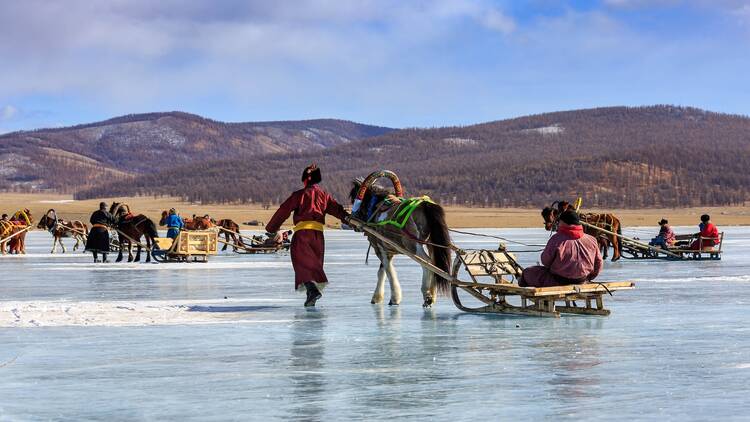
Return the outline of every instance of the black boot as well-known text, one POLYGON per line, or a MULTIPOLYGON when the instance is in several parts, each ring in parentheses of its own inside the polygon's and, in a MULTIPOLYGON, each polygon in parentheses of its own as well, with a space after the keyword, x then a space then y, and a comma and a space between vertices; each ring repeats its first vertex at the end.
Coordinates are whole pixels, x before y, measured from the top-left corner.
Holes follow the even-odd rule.
POLYGON ((305 282, 305 286, 307 290, 307 299, 303 306, 308 307, 315 307, 316 301, 322 297, 321 293, 313 282, 305 282))

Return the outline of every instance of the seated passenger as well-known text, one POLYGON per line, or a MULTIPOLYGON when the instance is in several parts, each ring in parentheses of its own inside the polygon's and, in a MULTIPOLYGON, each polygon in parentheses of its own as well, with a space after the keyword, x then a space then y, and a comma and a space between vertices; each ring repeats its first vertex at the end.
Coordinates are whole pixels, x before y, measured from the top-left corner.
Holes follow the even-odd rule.
POLYGON ((700 232, 695 235, 699 238, 693 242, 690 247, 691 250, 697 250, 711 248, 719 243, 719 233, 717 228, 710 220, 710 216, 706 214, 701 216, 700 232))
POLYGON ((541 256, 542 266, 534 266, 524 269, 518 284, 523 287, 548 287, 553 286, 585 283, 592 280, 599 274, 603 261, 597 240, 592 236, 585 234, 579 220, 578 214, 571 209, 562 213, 560 217, 560 223, 556 233, 550 238, 541 256))
POLYGON ((668 220, 663 219, 658 223, 660 226, 660 230, 658 235, 649 242, 649 245, 653 246, 657 246, 663 249, 666 249, 673 246, 676 240, 675 235, 668 223, 668 220))

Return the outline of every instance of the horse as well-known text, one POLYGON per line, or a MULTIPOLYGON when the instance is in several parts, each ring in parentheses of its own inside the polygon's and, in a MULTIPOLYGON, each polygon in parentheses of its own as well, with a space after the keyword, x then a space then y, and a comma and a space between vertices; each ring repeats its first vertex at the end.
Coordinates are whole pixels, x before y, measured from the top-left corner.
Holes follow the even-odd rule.
MULTIPOLYGON (((183 219, 184 225, 184 230, 205 230, 213 227, 212 221, 209 215, 202 216, 194 216, 190 219, 183 219)), ((160 227, 165 225, 165 221, 169 214, 166 210, 163 210, 161 214, 161 218, 159 222, 160 227)))
POLYGON ((73 251, 77 250, 80 244, 85 245, 87 237, 88 229, 87 225, 79 220, 67 221, 58 218, 55 209, 49 209, 40 219, 37 228, 49 231, 53 237, 53 246, 51 252, 53 255, 56 251, 58 243, 62 249, 62 253, 67 252, 61 239, 70 237, 74 238, 76 242, 73 248, 73 251))
POLYGON ((25 254, 25 240, 26 232, 33 226, 33 218, 29 209, 23 209, 18 211, 7 221, 2 221, 0 225, 0 240, 5 239, 0 245, 0 250, 4 256, 8 247, 7 253, 14 254, 25 254), (11 235, 12 238, 8 239, 11 235))
MULTIPOLYGON (((622 226, 619 220, 614 214, 608 213, 586 213, 584 214, 579 214, 579 219, 586 224, 584 226, 584 232, 596 238, 604 259, 608 259, 608 250, 611 243, 613 250, 612 262, 620 260, 622 251, 622 243, 617 235, 621 235, 622 226), (597 228, 603 229, 613 233, 618 233, 616 235, 603 232, 597 228)), ((549 206, 544 208, 541 213, 544 220, 545 229, 548 231, 556 231, 559 221, 559 216, 566 210, 571 209, 571 205, 565 201, 555 201, 549 206)))
POLYGON ((142 248, 140 241, 141 237, 145 237, 146 243, 146 262, 150 262, 152 245, 157 245, 154 239, 158 237, 157 227, 151 219, 142 214, 136 215, 132 215, 128 205, 115 202, 110 206, 110 212, 114 217, 116 225, 120 247, 116 262, 122 261, 123 257, 123 250, 127 243, 128 258, 128 262, 139 262, 142 248), (137 246, 137 250, 135 260, 132 253, 132 245, 134 242, 137 246))
POLYGON ((231 244, 235 252, 238 250, 237 246, 245 247, 240 231, 239 225, 231 219, 224 219, 218 220, 210 219, 210 222, 221 229, 225 237, 225 242, 221 250, 225 251, 228 247, 231 244))
MULTIPOLYGON (((373 229, 446 272, 450 272, 451 250, 451 242, 443 208, 426 197, 408 200, 401 198, 402 192, 396 175, 388 171, 372 173, 365 181, 357 180, 353 181, 350 197, 353 205, 352 217, 365 222, 373 229), (378 177, 389 177, 397 189, 393 192, 372 184, 378 177), (399 215, 407 206, 412 212, 399 215), (430 253, 425 252, 425 245, 430 253)), ((381 262, 378 272, 378 281, 371 300, 372 305, 382 303, 384 296, 385 277, 389 278, 391 293, 389 305, 399 305, 402 299, 401 287, 393 263, 394 256, 400 253, 375 237, 368 235, 368 241, 381 262)), ((436 301, 438 293, 448 294, 450 281, 423 268, 422 282, 423 308, 431 307, 436 301)))

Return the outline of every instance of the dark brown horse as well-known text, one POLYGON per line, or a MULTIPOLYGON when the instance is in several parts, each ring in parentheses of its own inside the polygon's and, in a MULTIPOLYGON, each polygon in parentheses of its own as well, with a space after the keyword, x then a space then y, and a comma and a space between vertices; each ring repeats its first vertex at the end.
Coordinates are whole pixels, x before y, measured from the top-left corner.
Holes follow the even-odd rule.
POLYGON ((152 245, 156 245, 155 239, 158 235, 157 229, 155 223, 143 214, 135 215, 131 213, 128 205, 115 202, 110 206, 110 213, 114 216, 120 246, 118 256, 116 262, 122 261, 123 257, 123 250, 127 244, 128 256, 128 262, 139 262, 142 248, 141 238, 145 236, 146 244, 146 262, 151 262, 151 251, 152 245), (132 248, 134 242, 137 246, 137 250, 135 258, 133 257, 132 248))
MULTIPOLYGON (((587 213, 585 214, 579 214, 580 221, 587 224, 584 225, 584 232, 596 238, 599 245, 602 251, 603 259, 607 259, 609 246, 611 245, 613 249, 613 253, 612 262, 616 261, 620 259, 622 250, 622 243, 618 236, 601 231, 596 228, 600 228, 621 235, 621 225, 619 220, 614 214, 598 213, 587 213)), ((565 211, 573 208, 570 203, 563 201, 555 201, 549 207, 545 207, 541 213, 547 231, 556 231, 559 221, 559 216, 565 211)))
POLYGON ((51 253, 55 254, 58 243, 62 249, 62 253, 66 252, 62 239, 72 237, 76 242, 72 250, 76 251, 81 243, 85 246, 88 230, 87 225, 79 220, 67 221, 58 218, 55 209, 49 209, 45 215, 40 218, 37 228, 47 230, 53 237, 53 245, 51 253))
POLYGON ((220 228, 220 231, 225 235, 225 243, 221 250, 225 251, 231 243, 235 252, 237 251, 237 246, 244 247, 244 243, 241 235, 239 225, 231 219, 224 219, 218 220, 210 219, 211 223, 220 228))

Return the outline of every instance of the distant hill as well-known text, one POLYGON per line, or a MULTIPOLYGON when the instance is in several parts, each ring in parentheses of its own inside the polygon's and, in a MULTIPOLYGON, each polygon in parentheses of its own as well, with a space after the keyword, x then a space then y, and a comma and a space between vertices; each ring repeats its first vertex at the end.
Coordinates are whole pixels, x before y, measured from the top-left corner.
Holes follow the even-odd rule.
POLYGON ((255 159, 225 160, 182 165, 138 176, 124 183, 105 184, 78 192, 80 198, 120 195, 155 194, 175 195, 193 201, 216 202, 280 202, 291 190, 299 188, 299 172, 309 162, 317 162, 324 169, 324 185, 343 201, 351 179, 379 168, 392 169, 400 175, 408 194, 427 194, 444 203, 495 206, 539 206, 560 198, 570 199, 582 194, 586 206, 625 207, 741 204, 750 198, 750 118, 671 106, 646 107, 613 107, 549 113, 462 127, 398 130, 354 143, 344 143, 303 153, 276 154, 255 159))
POLYGON ((181 112, 127 115, 96 123, 63 128, 16 132, 0 136, 0 189, 37 190, 49 189, 65 192, 71 192, 112 181, 143 174, 151 174, 179 165, 215 160, 226 160, 264 155, 321 149, 387 133, 394 129, 360 124, 348 121, 328 119, 297 121, 224 123, 181 112))

